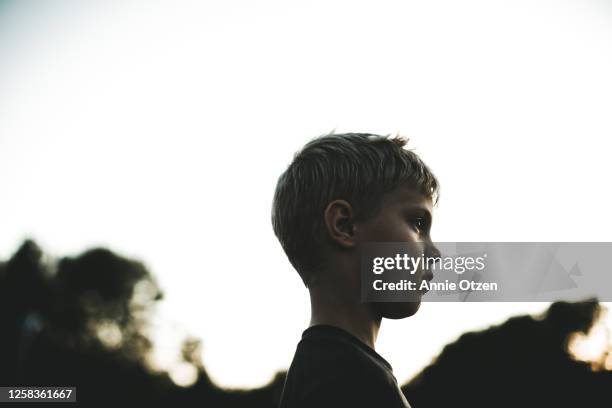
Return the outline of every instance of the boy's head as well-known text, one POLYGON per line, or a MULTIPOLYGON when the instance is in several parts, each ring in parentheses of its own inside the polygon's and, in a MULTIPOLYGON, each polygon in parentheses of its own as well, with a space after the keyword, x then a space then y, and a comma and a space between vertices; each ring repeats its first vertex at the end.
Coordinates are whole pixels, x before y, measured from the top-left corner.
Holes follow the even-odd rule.
MULTIPOLYGON (((393 138, 365 133, 327 134, 311 141, 295 154, 293 161, 278 180, 272 208, 272 222, 274 231, 291 263, 298 272, 307 287, 323 286, 350 300, 358 299, 360 292, 360 250, 363 244, 370 242, 424 242, 430 256, 438 255, 429 235, 432 219, 432 206, 437 201, 439 185, 434 175, 415 153, 404 149, 407 140, 397 137, 393 138)), ((381 317, 398 318, 414 314, 418 308, 418 301, 410 304, 373 304, 373 308, 381 317)))

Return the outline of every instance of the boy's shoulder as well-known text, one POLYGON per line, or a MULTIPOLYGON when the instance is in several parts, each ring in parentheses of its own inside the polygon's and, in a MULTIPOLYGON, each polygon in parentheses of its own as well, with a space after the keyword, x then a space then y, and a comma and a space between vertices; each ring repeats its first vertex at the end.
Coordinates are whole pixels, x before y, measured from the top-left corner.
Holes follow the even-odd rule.
POLYGON ((298 345, 286 379, 282 398, 281 407, 340 406, 361 407, 359 406, 405 407, 409 406, 399 388, 389 363, 372 349, 344 330, 331 326, 320 325, 307 329, 298 345))
POLYGON ((307 368, 314 371, 321 370, 329 370, 333 372, 344 372, 348 375, 357 377, 382 372, 393 375, 391 365, 375 351, 363 343, 351 334, 337 327, 324 325, 319 325, 311 327, 304 332, 303 336, 296 349, 296 357, 307 368))

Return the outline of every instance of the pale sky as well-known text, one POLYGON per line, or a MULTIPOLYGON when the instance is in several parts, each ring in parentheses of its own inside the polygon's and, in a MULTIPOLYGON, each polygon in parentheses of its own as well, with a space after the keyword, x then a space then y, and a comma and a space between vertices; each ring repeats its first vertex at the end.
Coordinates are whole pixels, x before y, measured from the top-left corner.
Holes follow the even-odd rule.
MULTIPOLYGON (((332 130, 403 134, 442 182, 440 203, 434 215, 434 241, 611 241, 612 199, 609 188, 612 97, 612 7, 609 1, 307 1, 219 1, 5 2, 0 9, 0 260, 9 257, 25 237, 33 237, 51 256, 75 255, 91 246, 104 245, 118 253, 144 261, 166 292, 156 325, 157 357, 168 365, 183 335, 194 335, 203 339, 203 361, 213 380, 223 386, 260 386, 288 365, 309 317, 308 294, 283 254, 270 226, 270 206, 276 179, 289 163, 293 153, 311 138, 332 130)), ((384 322, 376 350, 391 362, 399 381, 407 380, 460 333, 501 322, 510 315, 545 310, 545 303, 462 304, 425 304, 413 319, 384 322)))

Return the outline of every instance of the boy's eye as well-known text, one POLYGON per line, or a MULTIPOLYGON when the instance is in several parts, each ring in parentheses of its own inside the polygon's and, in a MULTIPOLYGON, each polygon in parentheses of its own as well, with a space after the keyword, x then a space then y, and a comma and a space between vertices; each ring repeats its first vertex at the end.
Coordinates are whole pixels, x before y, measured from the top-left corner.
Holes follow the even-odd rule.
POLYGON ((417 217, 412 220, 413 227, 414 226, 419 232, 424 231, 425 227, 425 221, 423 217, 417 217))

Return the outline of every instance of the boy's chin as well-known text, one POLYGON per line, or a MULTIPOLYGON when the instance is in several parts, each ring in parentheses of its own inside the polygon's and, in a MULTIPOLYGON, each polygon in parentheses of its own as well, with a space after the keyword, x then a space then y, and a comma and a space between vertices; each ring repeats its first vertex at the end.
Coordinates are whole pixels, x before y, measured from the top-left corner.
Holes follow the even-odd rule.
POLYGON ((401 319, 412 316, 419 310, 421 302, 419 301, 412 302, 378 302, 374 304, 375 309, 379 316, 383 318, 392 319, 401 319))

